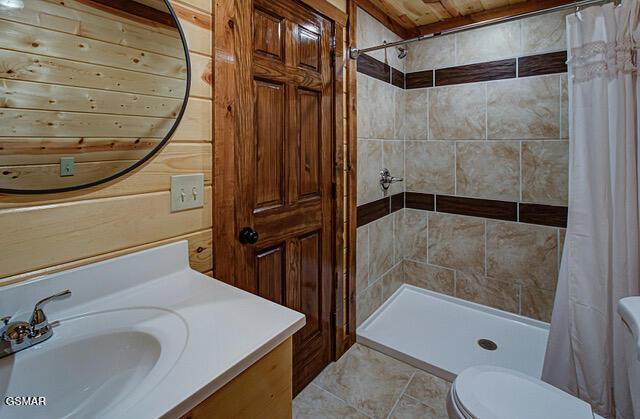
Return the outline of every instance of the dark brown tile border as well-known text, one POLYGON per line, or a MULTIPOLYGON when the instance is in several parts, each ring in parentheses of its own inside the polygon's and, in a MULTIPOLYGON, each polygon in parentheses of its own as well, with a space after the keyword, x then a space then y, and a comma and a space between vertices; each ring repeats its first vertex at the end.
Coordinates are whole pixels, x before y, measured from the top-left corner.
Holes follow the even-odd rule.
POLYGON ((433 194, 418 193, 412 192, 405 192, 405 207, 408 208, 435 211, 435 198, 433 194))
POLYGON ((514 202, 429 194, 425 193, 406 192, 397 194, 357 207, 357 227, 363 226, 404 208, 424 210, 452 214, 485 218, 490 219, 527 223, 553 227, 559 227, 566 228, 567 222, 567 207, 520 203, 514 202))
POLYGON ((391 72, 390 67, 386 64, 376 59, 365 54, 363 54, 358 57, 357 62, 357 71, 361 73, 385 82, 389 83, 391 80, 390 76, 391 72))
POLYGON ((518 204, 514 202, 458 197, 452 196, 436 195, 436 211, 453 214, 480 217, 508 221, 517 221, 518 208, 518 204))
POLYGON ((405 78, 405 88, 408 89, 424 88, 433 87, 433 70, 427 70, 418 72, 406 73, 405 78))
POLYGON ((399 194, 395 194, 390 197, 390 212, 392 213, 404 208, 405 206, 405 194, 403 193, 397 193, 399 194))
POLYGON ((359 227, 370 223, 389 214, 390 214, 390 197, 386 197, 379 200, 364 204, 357 207, 357 226, 359 227))
POLYGON ((405 73, 396 69, 392 67, 391 68, 391 84, 402 89, 405 89, 405 73))
POLYGON ((497 80, 515 78, 516 76, 516 59, 510 59, 508 60, 495 61, 476 64, 439 69, 435 71, 435 86, 440 86, 497 80))
POLYGON ((556 52, 515 58, 439 69, 405 73, 365 54, 360 55, 358 59, 357 72, 364 74, 403 89, 429 88, 436 86, 442 86, 518 78, 567 72, 567 51, 556 52))
POLYGON ((535 204, 531 204, 519 203, 519 222, 549 226, 566 228, 567 224, 567 218, 568 208, 566 207, 535 204))
POLYGON ((567 72, 567 55, 566 50, 562 52, 557 52, 524 57, 518 58, 518 77, 525 77, 541 75, 567 72))

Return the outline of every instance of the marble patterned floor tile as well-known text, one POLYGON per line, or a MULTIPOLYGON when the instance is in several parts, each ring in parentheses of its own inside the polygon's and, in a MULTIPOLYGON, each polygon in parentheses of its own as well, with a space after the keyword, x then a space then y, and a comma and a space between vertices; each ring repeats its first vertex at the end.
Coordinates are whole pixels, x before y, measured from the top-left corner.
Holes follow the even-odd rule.
POLYGON ((293 401, 293 419, 316 419, 320 418, 327 419, 367 419, 368 417, 327 391, 313 384, 309 384, 293 401))
POLYGON ((352 346, 338 361, 331 364, 314 380, 315 384, 335 395, 360 411, 374 418, 386 418, 389 414, 417 369, 406 364, 359 344, 352 346))
POLYGON ((404 393, 429 406, 437 413, 438 417, 447 417, 446 404, 446 399, 452 384, 445 380, 422 371, 418 371, 414 376, 404 393))
POLYGON ((431 407, 413 398, 406 395, 403 395, 400 399, 390 415, 389 414, 389 419, 447 419, 448 417, 445 412, 444 416, 431 407))

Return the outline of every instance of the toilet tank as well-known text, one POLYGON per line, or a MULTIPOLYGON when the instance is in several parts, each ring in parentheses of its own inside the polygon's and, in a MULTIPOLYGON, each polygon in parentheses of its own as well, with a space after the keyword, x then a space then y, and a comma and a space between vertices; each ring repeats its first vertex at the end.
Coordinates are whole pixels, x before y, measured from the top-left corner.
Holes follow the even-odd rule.
POLYGON ((625 351, 625 356, 627 357, 628 375, 634 412, 634 417, 640 418, 640 296, 635 297, 630 297, 622 299, 618 302, 618 312, 626 326, 625 329, 626 333, 624 337, 625 351))

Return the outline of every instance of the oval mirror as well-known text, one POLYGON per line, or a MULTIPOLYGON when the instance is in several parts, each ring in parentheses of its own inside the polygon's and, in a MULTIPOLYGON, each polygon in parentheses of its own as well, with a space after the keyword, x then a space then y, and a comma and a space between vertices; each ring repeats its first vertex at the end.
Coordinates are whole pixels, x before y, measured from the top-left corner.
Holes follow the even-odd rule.
POLYGON ((175 13, 166 0, 0 0, 0 193, 46 193, 68 191, 104 183, 134 170, 158 152, 173 134, 184 112, 189 93, 190 65, 185 38, 175 13))

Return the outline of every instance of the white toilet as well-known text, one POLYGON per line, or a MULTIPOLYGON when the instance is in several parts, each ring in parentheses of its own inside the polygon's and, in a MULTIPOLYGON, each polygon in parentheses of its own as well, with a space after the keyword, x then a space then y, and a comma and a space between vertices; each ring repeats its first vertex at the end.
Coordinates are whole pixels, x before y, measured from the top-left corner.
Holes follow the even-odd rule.
MULTIPOLYGON (((589 404, 541 380, 513 370, 494 366, 475 366, 465 370, 457 376, 448 395, 447 406, 449 417, 453 419, 553 419, 592 419, 601 417, 593 412, 589 404)), ((629 338, 625 341, 632 345, 639 355, 633 359, 637 363, 632 367, 636 372, 640 371, 640 297, 631 297, 620 301, 618 311, 628 326, 629 338)), ((640 384, 640 373, 636 377, 632 386, 640 384)), ((640 400, 634 400, 634 404, 640 404, 640 400)))

